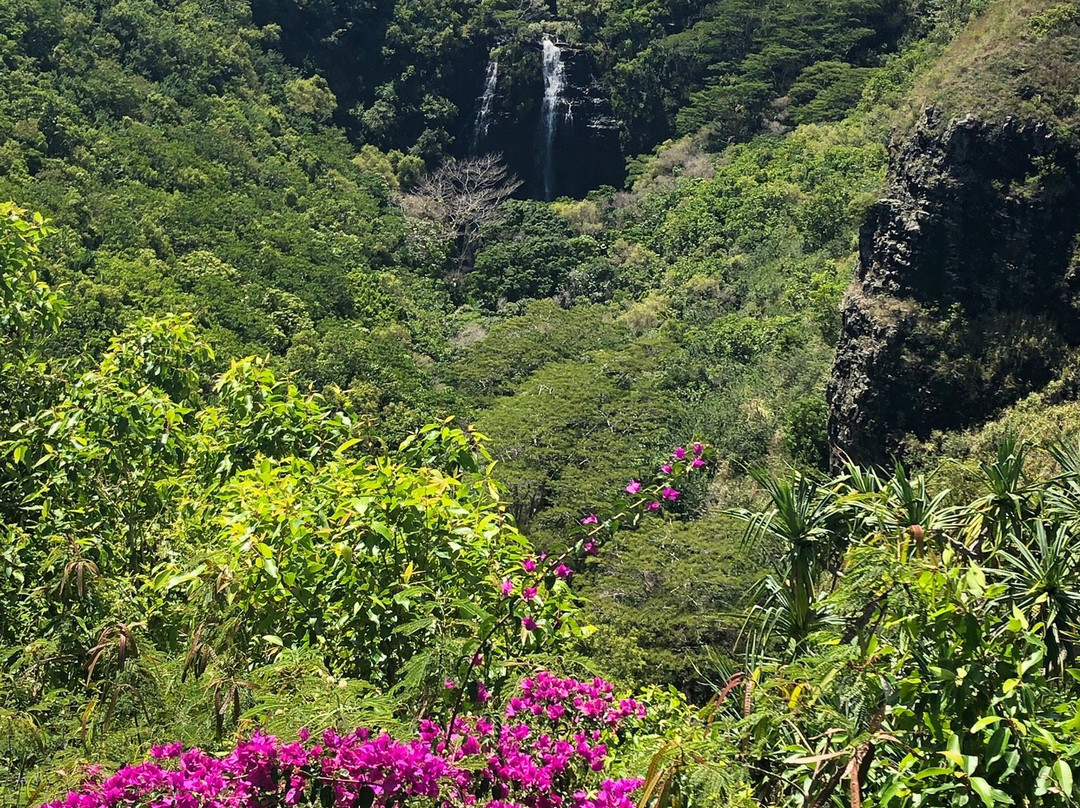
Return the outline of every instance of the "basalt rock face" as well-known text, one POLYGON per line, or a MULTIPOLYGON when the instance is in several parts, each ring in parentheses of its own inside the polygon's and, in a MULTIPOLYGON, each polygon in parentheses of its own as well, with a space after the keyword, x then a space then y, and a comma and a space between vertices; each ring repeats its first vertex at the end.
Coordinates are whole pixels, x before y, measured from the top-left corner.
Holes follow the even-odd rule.
MULTIPOLYGON (((549 181, 545 183, 546 138, 545 127, 545 77, 543 67, 542 43, 534 43, 525 58, 513 53, 505 56, 482 137, 471 131, 462 133, 461 142, 470 144, 472 152, 499 152, 524 183, 522 193, 533 198, 567 196, 580 198, 603 184, 621 188, 625 180, 625 161, 622 153, 620 125, 613 115, 609 95, 598 79, 597 67, 590 51, 559 41, 558 46, 562 68, 558 97, 553 106, 555 114, 549 181), (529 66, 527 72, 520 69, 526 61, 529 66)), ((477 110, 482 110, 483 100, 479 95, 476 101, 477 110)))
POLYGON ((873 207, 860 235, 859 265, 843 304, 843 323, 834 368, 828 385, 829 435, 835 459, 846 456, 863 464, 885 463, 900 452, 905 435, 926 438, 935 430, 952 430, 974 425, 1053 379, 1070 349, 1080 343, 1080 165, 1075 147, 1064 143, 1044 125, 1013 120, 993 125, 968 117, 936 131, 930 109, 927 123, 894 151, 887 196, 873 207))
POLYGON ((619 124, 613 116, 609 96, 596 80, 596 67, 591 54, 583 50, 563 46, 562 53, 566 68, 566 81, 563 94, 562 115, 555 137, 555 186, 557 194, 583 198, 589 191, 604 185, 621 187, 625 178, 625 165, 621 150, 619 124))

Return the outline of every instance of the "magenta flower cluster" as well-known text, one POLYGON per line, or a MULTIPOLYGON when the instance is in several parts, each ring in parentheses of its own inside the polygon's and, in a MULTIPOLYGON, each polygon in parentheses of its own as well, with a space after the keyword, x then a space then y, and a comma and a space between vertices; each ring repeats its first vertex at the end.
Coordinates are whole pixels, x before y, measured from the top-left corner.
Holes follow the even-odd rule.
POLYGON ((361 729, 345 734, 326 729, 315 744, 305 731, 298 742, 286 743, 259 732, 222 758, 194 749, 184 751, 179 743, 153 748, 154 760, 125 767, 105 780, 98 767, 93 767, 83 788, 44 808, 258 808, 265 806, 332 805, 336 808, 431 806, 476 806, 480 808, 634 808, 633 794, 643 782, 639 779, 603 778, 609 758, 609 743, 629 718, 645 716, 644 707, 632 699, 616 701, 610 684, 598 679, 588 683, 541 673, 521 684, 521 694, 511 700, 501 727, 485 716, 457 716, 450 728, 425 720, 417 737, 407 742, 361 729))
MULTIPOLYGON (((685 446, 676 447, 672 453, 671 460, 661 465, 660 472, 665 477, 671 477, 685 470, 702 470, 708 466, 708 462, 705 458, 705 445, 699 442, 691 445, 689 449, 685 446)), ((645 485, 639 480, 635 478, 629 481, 625 488, 626 494, 647 496, 643 502, 645 511, 655 513, 663 508, 665 502, 675 503, 683 493, 667 482, 663 482, 647 491, 645 485)), ((600 518, 591 513, 580 520, 581 524, 585 526, 600 525, 600 518)))
POLYGON ((613 695, 613 686, 598 677, 587 683, 572 679, 561 679, 543 671, 531 679, 524 680, 521 685, 522 695, 511 699, 506 711, 507 718, 514 718, 520 715, 530 715, 534 717, 546 717, 552 721, 566 721, 575 726, 590 722, 594 722, 602 726, 617 726, 630 717, 644 718, 645 707, 634 699, 626 699, 616 702, 613 695))

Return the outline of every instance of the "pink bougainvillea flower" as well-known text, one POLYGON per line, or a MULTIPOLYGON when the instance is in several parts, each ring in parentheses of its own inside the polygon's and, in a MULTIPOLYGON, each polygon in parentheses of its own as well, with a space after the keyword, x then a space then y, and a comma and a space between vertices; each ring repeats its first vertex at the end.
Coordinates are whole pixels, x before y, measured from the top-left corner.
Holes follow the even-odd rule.
MULTIPOLYGON (((399 740, 363 729, 343 733, 331 728, 321 733, 321 741, 308 745, 310 733, 303 732, 299 743, 285 743, 261 732, 239 742, 231 754, 219 758, 196 749, 182 750, 178 743, 155 747, 154 760, 129 765, 103 780, 98 766, 87 769, 97 776, 63 799, 47 804, 44 808, 124 808, 138 805, 165 808, 250 808, 254 806, 307 806, 313 779, 319 792, 323 782, 332 788, 334 805, 344 808, 364 803, 364 790, 375 792, 373 808, 458 805, 491 808, 634 808, 632 793, 642 786, 641 779, 612 779, 602 775, 612 756, 602 734, 607 729, 617 738, 627 719, 646 716, 644 706, 633 699, 615 700, 612 685, 600 679, 579 682, 541 671, 523 681, 504 712, 509 721, 498 727, 486 716, 457 716, 448 727, 426 719, 413 740, 399 740), (480 770, 469 764, 473 760, 487 762, 480 770)), ((491 695, 479 680, 472 699, 484 703, 491 695)), ((521 621, 529 632, 538 626, 531 617, 521 621)))
POLYGON ((531 617, 526 616, 522 620, 522 625, 526 631, 533 631, 537 628, 537 624, 535 620, 531 617))
POLYGON ((522 599, 528 602, 534 600, 537 596, 538 592, 537 587, 526 587, 522 593, 522 599))
POLYGON ((700 457, 704 450, 703 444, 699 443, 693 443, 693 453, 695 457, 700 457))
POLYGON ((686 455, 686 449, 681 446, 675 449, 674 454, 675 459, 680 460, 685 459, 686 455))
POLYGON ((640 492, 642 485, 637 479, 632 479, 625 489, 628 494, 636 494, 640 492))
POLYGON ((182 752, 182 744, 178 742, 171 743, 152 747, 151 752, 152 757, 159 759, 166 759, 179 757, 182 752))
POLYGON ((590 514, 580 520, 582 525, 598 524, 600 519, 594 514, 590 514))
POLYGON ((646 508, 648 511, 653 512, 660 510, 661 506, 661 503, 657 501, 651 501, 647 504, 646 508))
POLYGON ((707 465, 705 461, 702 458, 698 457, 692 461, 692 467, 696 469, 701 468, 707 465))
POLYGON ((584 547, 584 551, 587 555, 594 556, 598 554, 598 547, 594 542, 590 541, 585 543, 584 547))
POLYGON ((661 467, 661 471, 665 474, 672 474, 672 466, 669 464, 665 464, 661 467))
POLYGON ((444 682, 444 687, 449 690, 455 689, 457 685, 455 680, 449 679, 444 682))
POLYGON ((507 597, 512 594, 514 586, 511 580, 507 579, 502 582, 500 586, 500 589, 502 596, 507 597))
POLYGON ((680 495, 679 491, 670 487, 665 487, 662 493, 663 498, 670 501, 674 501, 678 499, 680 495))
POLYGON ((561 564, 555 569, 555 574, 561 579, 567 579, 571 576, 573 571, 567 565, 561 564))
POLYGON ((523 560, 522 565, 525 571, 529 573, 535 572, 537 568, 537 564, 535 560, 531 558, 527 558, 523 560))

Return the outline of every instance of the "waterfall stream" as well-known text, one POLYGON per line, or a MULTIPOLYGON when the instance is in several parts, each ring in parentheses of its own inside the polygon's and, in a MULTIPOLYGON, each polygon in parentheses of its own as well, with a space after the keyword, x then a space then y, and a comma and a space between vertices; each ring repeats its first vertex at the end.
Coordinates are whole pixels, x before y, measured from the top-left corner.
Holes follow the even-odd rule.
POLYGON ((472 153, 477 153, 483 142, 487 137, 491 122, 492 109, 498 84, 498 76, 499 66, 497 58, 492 54, 487 66, 484 90, 480 100, 472 140, 472 153))
POLYGON ((565 66, 562 60, 562 51, 551 38, 545 37, 543 41, 543 69, 544 93, 541 114, 540 162, 545 199, 549 201, 554 198, 555 188, 555 179, 554 148, 565 78, 565 66))

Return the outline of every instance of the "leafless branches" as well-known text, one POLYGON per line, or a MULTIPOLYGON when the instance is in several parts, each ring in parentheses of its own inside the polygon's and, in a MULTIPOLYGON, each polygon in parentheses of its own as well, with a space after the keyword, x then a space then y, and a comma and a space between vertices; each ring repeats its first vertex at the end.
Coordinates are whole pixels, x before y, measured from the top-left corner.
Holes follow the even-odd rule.
POLYGON ((512 9, 514 14, 521 20, 527 22, 540 22, 551 18, 551 11, 546 0, 517 0, 512 9))
POLYGON ((521 182, 502 161, 501 155, 488 154, 449 162, 422 178, 411 192, 402 196, 400 202, 406 214, 434 221, 443 229, 447 237, 454 239, 457 245, 457 271, 459 275, 467 271, 480 245, 480 234, 483 227, 499 221, 500 207, 520 186, 521 182))

